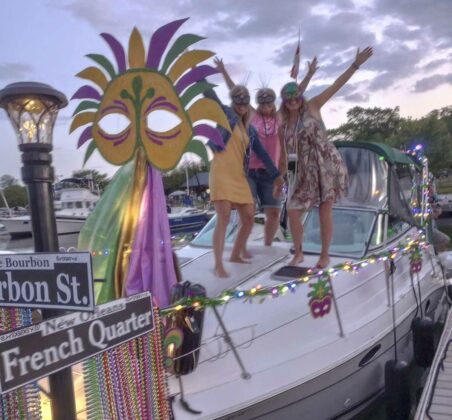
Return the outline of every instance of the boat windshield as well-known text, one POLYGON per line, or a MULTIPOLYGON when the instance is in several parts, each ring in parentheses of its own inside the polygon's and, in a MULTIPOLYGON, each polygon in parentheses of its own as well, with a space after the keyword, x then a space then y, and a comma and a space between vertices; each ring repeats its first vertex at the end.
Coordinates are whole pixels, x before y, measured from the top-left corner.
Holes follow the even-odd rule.
MULTIPOLYGON (((361 209, 333 208, 333 218, 334 232, 330 251, 332 255, 340 255, 354 257, 360 257, 365 253, 370 236, 376 214, 376 211, 361 209)), ((304 223, 304 237, 303 248, 305 252, 312 253, 320 253, 321 248, 320 225, 318 209, 313 209, 306 217, 304 223)), ((195 238, 191 243, 196 246, 211 247, 213 240, 213 233, 216 223, 216 216, 214 216, 195 238)), ((226 243, 231 243, 234 241, 238 227, 238 218, 237 214, 234 210, 231 214, 231 219, 226 232, 226 243)), ((256 224, 250 238, 252 239, 257 228, 256 224)))
MULTIPOLYGON (((199 233, 190 243, 196 246, 209 247, 213 246, 213 234, 217 219, 216 215, 209 220, 209 221, 199 233)), ((232 211, 229 223, 227 227, 226 234, 226 243, 232 243, 234 240, 237 232, 238 226, 238 215, 236 211, 232 211)))
MULTIPOLYGON (((363 210, 339 208, 333 208, 333 236, 330 248, 330 255, 341 255, 353 257, 361 257, 366 251, 373 223, 376 216, 376 212, 363 210)), ((318 208, 314 208, 306 217, 304 224, 303 250, 307 253, 320 253, 321 249, 320 224, 318 208)))

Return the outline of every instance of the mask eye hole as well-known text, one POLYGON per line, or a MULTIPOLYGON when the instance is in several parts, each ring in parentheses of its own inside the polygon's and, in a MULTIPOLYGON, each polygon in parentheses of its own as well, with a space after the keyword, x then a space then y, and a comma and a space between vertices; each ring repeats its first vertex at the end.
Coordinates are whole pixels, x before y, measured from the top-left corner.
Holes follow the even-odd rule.
POLYGON ((124 131, 130 124, 129 118, 124 115, 120 113, 111 113, 104 116, 98 123, 101 129, 106 133, 111 135, 115 135, 120 133, 124 131))
POLYGON ((147 127, 154 132, 158 133, 162 133, 167 132, 173 129, 179 125, 182 121, 177 115, 171 112, 161 109, 157 109, 159 110, 151 111, 147 116, 147 127))

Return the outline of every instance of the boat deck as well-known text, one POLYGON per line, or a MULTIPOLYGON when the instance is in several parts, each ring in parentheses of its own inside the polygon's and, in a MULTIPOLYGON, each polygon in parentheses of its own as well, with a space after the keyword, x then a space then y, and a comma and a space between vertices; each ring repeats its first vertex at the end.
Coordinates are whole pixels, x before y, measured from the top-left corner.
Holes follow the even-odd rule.
POLYGON ((431 419, 436 420, 444 420, 452 418, 452 310, 449 310, 445 325, 430 372, 425 385, 423 394, 416 413, 415 420, 431 419))

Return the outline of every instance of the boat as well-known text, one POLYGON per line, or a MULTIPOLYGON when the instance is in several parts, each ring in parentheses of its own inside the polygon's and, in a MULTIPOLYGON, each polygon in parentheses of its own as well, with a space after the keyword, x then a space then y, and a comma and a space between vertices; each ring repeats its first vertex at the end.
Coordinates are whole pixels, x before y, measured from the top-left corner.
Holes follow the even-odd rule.
MULTIPOLYGON (((83 178, 66 178, 54 185, 54 203, 57 231, 58 235, 73 234, 79 233, 87 218, 95 206, 100 197, 98 192, 93 188, 91 180, 87 180, 83 178)), ((12 238, 28 236, 32 236, 32 227, 30 215, 26 214, 21 216, 4 217, 0 218, 0 223, 4 225, 6 229, 12 238)))
MULTIPOLYGON (((214 216, 191 243, 177 251, 183 280, 202 285, 211 304, 205 304, 203 325, 193 327, 182 315, 178 327, 200 330, 201 346, 175 358, 189 358, 194 368, 186 375, 170 375, 169 384, 175 419, 349 419, 362 411, 385 391, 385 363, 395 359, 409 363, 413 358, 412 320, 421 313, 436 321, 445 309, 445 282, 440 261, 432 244, 430 229, 419 230, 429 208, 422 189, 425 171, 410 155, 381 144, 345 142, 336 144, 348 168, 350 179, 349 196, 334 205, 333 216, 335 229, 330 251, 330 266, 324 270, 314 269, 321 248, 318 210, 314 209, 304 216, 304 262, 298 267, 287 266, 292 257, 290 232, 279 232, 279 239, 270 247, 263 246, 262 225, 255 226, 248 248, 253 257, 248 264, 225 263, 229 278, 216 278, 213 271, 212 236, 216 221, 214 216)), ((233 216, 227 229, 224 260, 227 260, 237 229, 237 217, 233 216)), ((200 309, 193 295, 188 303, 180 300, 165 310, 170 314, 191 306, 200 309)))
POLYGON ((183 232, 200 230, 206 223, 209 218, 208 212, 206 210, 193 207, 170 207, 171 212, 168 215, 170 229, 171 233, 183 232))

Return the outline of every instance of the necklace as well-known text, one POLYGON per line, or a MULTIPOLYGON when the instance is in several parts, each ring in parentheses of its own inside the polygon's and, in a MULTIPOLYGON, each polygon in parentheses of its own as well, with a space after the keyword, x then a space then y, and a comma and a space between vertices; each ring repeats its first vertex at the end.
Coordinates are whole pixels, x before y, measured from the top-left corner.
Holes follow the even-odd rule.
POLYGON ((271 117, 267 119, 261 114, 262 121, 264 130, 264 136, 267 137, 271 137, 275 135, 276 133, 276 127, 277 123, 276 118, 272 117, 274 118, 271 117), (273 125, 271 128, 271 122, 267 127, 267 121, 269 120, 273 120, 273 125))

